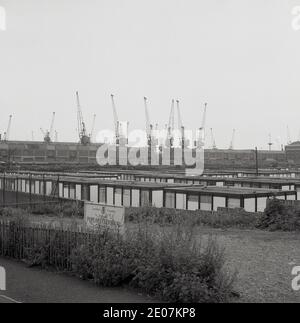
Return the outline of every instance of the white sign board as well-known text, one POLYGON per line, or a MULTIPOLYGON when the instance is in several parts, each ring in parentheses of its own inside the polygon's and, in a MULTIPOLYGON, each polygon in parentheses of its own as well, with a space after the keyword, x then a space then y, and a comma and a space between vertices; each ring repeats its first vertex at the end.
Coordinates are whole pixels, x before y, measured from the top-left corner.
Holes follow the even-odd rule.
POLYGON ((6 272, 3 266, 2 268, 0 265, 0 291, 5 291, 6 289, 6 272))
POLYGON ((122 234, 124 233, 125 223, 125 207, 120 207, 112 206, 101 204, 89 202, 85 202, 84 207, 84 217, 85 223, 88 229, 107 229, 117 231, 122 234))

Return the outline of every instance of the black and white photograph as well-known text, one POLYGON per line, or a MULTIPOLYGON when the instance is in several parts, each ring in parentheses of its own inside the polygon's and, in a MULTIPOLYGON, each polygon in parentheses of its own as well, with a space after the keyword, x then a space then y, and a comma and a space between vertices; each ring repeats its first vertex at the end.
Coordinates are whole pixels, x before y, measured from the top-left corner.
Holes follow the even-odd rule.
MULTIPOLYGON (((96 304, 88 313, 96 312, 97 321, 112 320, 201 319, 201 304, 234 303, 300 303, 300 0, 0 0, 0 311, 7 309, 5 304, 56 303, 96 304)), ((81 306, 71 313, 82 312, 81 306)))

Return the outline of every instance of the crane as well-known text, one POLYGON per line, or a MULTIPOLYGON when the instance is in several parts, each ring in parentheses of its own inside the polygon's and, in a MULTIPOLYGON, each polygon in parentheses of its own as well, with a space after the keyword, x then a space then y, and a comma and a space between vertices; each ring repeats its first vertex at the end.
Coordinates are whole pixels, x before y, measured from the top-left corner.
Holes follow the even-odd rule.
POLYGON ((272 149, 272 147, 273 143, 271 138, 271 134, 269 134, 269 143, 268 141, 269 151, 273 150, 272 149))
POLYGON ((83 117, 79 96, 79 92, 77 90, 76 94, 77 108, 77 113, 78 131, 79 139, 81 144, 86 145, 90 143, 90 138, 87 134, 86 127, 83 117))
POLYGON ((169 116, 169 121, 167 127, 167 146, 173 147, 174 135, 174 125, 175 121, 174 106, 174 99, 172 99, 170 115, 169 116))
POLYGON ((53 134, 53 130, 55 118, 55 112, 53 112, 51 123, 49 133, 50 138, 52 138, 53 134))
POLYGON ((41 127, 40 129, 44 137, 44 142, 46 143, 50 143, 52 140, 53 133, 53 129, 55 117, 55 112, 53 112, 52 117, 52 118, 49 130, 44 131, 41 127))
POLYGON ((43 134, 44 140, 45 143, 49 143, 51 142, 51 138, 49 137, 49 133, 48 131, 44 131, 41 127, 40 129, 42 134, 43 134))
POLYGON ((7 141, 9 140, 10 132, 11 125, 12 115, 10 115, 9 118, 9 120, 6 132, 4 134, 4 140, 7 141))
POLYGON ((119 145, 120 134, 119 131, 119 122, 117 113, 116 108, 114 97, 114 96, 112 93, 111 96, 112 106, 114 119, 115 131, 115 140, 117 145, 119 145))
POLYGON ((180 132, 181 136, 180 138, 181 142, 181 145, 184 149, 185 143, 185 135, 184 128, 181 116, 180 107, 180 101, 178 100, 176 100, 177 107, 178 123, 178 128, 180 132))
POLYGON ((150 146, 152 141, 152 134, 153 126, 150 121, 150 118, 148 108, 147 99, 148 98, 144 97, 145 117, 146 115, 146 132, 148 144, 148 146, 150 146))
POLYGON ((232 150, 234 149, 234 145, 235 135, 236 130, 234 129, 233 128, 232 135, 232 136, 230 144, 229 149, 232 150))
POLYGON ((213 130, 212 128, 210 129, 211 133, 212 147, 212 149, 217 149, 217 148, 214 135, 213 130))
POLYGON ((198 137, 196 141, 195 142, 195 146, 204 146, 205 140, 205 127, 206 121, 207 105, 209 104, 205 103, 204 105, 204 109, 203 113, 201 126, 198 131, 198 137))

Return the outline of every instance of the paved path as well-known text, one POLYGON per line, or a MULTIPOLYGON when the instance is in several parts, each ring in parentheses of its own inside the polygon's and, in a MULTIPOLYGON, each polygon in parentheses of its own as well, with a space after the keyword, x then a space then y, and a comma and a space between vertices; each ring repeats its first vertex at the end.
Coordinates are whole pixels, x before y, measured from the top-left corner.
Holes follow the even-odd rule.
POLYGON ((92 283, 62 274, 45 271, 37 268, 29 268, 22 263, 12 260, 0 258, 0 265, 6 269, 7 287, 7 291, 0 291, 0 303, 12 303, 16 302, 27 303, 79 303, 83 302, 92 303, 125 303, 129 302, 136 303, 145 303, 153 301, 151 298, 122 288, 106 288, 98 287, 92 283))

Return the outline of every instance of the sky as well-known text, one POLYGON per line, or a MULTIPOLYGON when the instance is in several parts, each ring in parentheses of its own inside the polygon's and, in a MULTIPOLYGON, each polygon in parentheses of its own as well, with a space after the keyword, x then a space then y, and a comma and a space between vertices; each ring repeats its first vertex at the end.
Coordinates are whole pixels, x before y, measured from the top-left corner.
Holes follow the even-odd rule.
POLYGON ((183 123, 186 129, 196 129, 201 125, 204 102, 208 103, 206 126, 207 132, 207 148, 211 145, 209 129, 213 128, 217 148, 228 148, 231 140, 232 128, 236 129, 235 148, 251 149, 257 146, 266 150, 270 132, 275 148, 287 142, 287 126, 292 140, 298 140, 300 127, 300 30, 293 28, 293 8, 300 5, 300 0, 40 0, 0 0, 0 6, 6 11, 6 30, 0 32, 0 132, 4 132, 7 126, 9 114, 13 115, 10 140, 31 140, 33 131, 35 140, 42 140, 41 127, 45 129, 50 127, 52 112, 56 112, 55 128, 60 141, 78 141, 76 130, 77 122, 75 91, 79 91, 83 114, 88 130, 91 126, 93 114, 97 114, 95 131, 114 128, 110 94, 114 94, 120 120, 129 121, 129 130, 146 128, 143 97, 147 96, 152 124, 158 123, 163 127, 168 121, 172 97, 180 100, 183 123))

